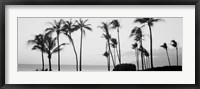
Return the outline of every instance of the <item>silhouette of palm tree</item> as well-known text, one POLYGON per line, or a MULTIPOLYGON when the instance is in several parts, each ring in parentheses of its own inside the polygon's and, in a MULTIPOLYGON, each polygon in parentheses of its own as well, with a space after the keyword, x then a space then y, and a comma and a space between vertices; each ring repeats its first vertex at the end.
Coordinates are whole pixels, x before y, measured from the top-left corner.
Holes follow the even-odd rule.
POLYGON ((66 45, 66 43, 63 43, 59 45, 56 47, 56 42, 55 42, 57 38, 55 38, 57 37, 53 38, 48 34, 46 34, 45 36, 45 40, 44 44, 45 42, 45 47, 44 52, 47 53, 49 61, 49 71, 52 71, 51 64, 51 58, 52 54, 60 51, 61 50, 63 49, 59 47, 66 45))
POLYGON ((109 49, 107 49, 108 45, 106 43, 106 50, 103 55, 103 57, 104 55, 107 59, 108 71, 110 71, 110 63, 109 54, 107 50, 109 49))
MULTIPOLYGON (((144 25, 140 27, 135 27, 131 32, 130 36, 128 37, 134 37, 134 39, 135 41, 140 43, 140 48, 142 45, 142 38, 143 40, 142 36, 143 37, 141 28, 144 26, 144 25)), ((144 70, 143 63, 143 51, 141 51, 141 56, 142 66, 142 70, 144 70)))
POLYGON ((44 35, 42 34, 38 34, 40 35, 35 35, 35 38, 32 40, 28 40, 28 44, 34 44, 34 47, 33 45, 32 50, 40 50, 41 51, 42 59, 42 71, 44 71, 44 54, 43 56, 44 52, 44 35))
POLYGON ((118 44, 117 39, 113 38, 111 38, 111 46, 112 46, 114 50, 113 49, 114 55, 114 61, 116 66, 116 55, 115 54, 117 53, 117 56, 119 60, 119 64, 120 64, 119 53, 118 55, 117 44, 118 44), (116 53, 115 52, 116 50, 116 53))
POLYGON ((82 71, 82 39, 84 34, 85 36, 85 30, 93 31, 92 30, 91 26, 90 28, 91 24, 86 24, 86 23, 88 20, 89 19, 85 20, 80 19, 75 21, 77 23, 76 28, 77 26, 79 30, 80 28, 81 33, 80 44, 80 62, 79 66, 80 64, 80 69, 78 70, 82 71))
POLYGON ((177 42, 175 40, 171 40, 172 43, 170 44, 175 48, 176 48, 177 61, 177 67, 178 65, 178 51, 177 42))
POLYGON ((138 22, 142 24, 146 23, 148 25, 150 34, 150 53, 151 57, 150 55, 151 59, 151 68, 153 68, 153 47, 152 49, 153 42, 152 35, 152 31, 151 27, 152 27, 154 22, 157 22, 161 20, 162 19, 148 18, 138 18, 133 22, 138 22))
POLYGON ((166 43, 165 43, 162 45, 160 46, 163 47, 166 51, 167 56, 168 58, 169 66, 171 66, 170 59, 169 60, 168 49, 167 51, 168 48, 166 43))
POLYGON ((132 49, 135 49, 136 60, 137 66, 137 70, 139 70, 139 64, 138 51, 138 47, 137 49, 138 45, 139 44, 135 43, 133 44, 132 45, 132 49))
MULTIPOLYGON (((57 44, 58 44, 58 47, 59 47, 59 36, 60 36, 60 34, 63 28, 62 25, 64 21, 61 19, 57 22, 56 20, 54 20, 54 23, 49 22, 53 26, 51 28, 48 28, 45 30, 47 32, 46 34, 52 34, 53 32, 56 32, 56 35, 57 35, 57 44)), ((60 71, 60 51, 58 50, 58 71, 60 71)), ((59 49, 59 48, 58 48, 59 49)))
POLYGON ((113 25, 112 26, 111 28, 117 29, 118 36, 118 40, 119 52, 119 62, 121 65, 121 53, 120 42, 120 38, 119 31, 120 25, 119 21, 115 19, 116 20, 114 20, 109 23, 113 25))
POLYGON ((73 50, 75 54, 76 60, 76 71, 78 71, 78 57, 74 43, 73 39, 71 35, 74 31, 78 30, 78 27, 75 25, 74 24, 71 20, 69 21, 64 21, 64 27, 63 25, 64 29, 63 27, 62 31, 68 38, 72 44, 73 50))
POLYGON ((113 54, 112 54, 110 45, 111 45, 110 41, 111 39, 111 35, 109 33, 109 25, 107 23, 103 22, 102 21, 102 26, 98 26, 102 29, 104 29, 102 30, 106 33, 102 35, 104 36, 103 37, 107 40, 109 53, 111 56, 113 63, 114 68, 116 66, 114 62, 113 54))

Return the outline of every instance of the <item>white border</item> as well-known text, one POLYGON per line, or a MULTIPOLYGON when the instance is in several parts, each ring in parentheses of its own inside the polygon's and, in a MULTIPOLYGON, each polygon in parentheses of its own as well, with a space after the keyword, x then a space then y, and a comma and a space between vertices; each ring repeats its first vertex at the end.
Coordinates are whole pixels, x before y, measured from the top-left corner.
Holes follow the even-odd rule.
POLYGON ((31 5, 6 5, 5 15, 6 17, 6 45, 6 62, 5 83, 8 84, 195 84, 195 5, 184 5, 156 6, 148 5, 144 6, 138 5, 130 5, 122 6, 124 5, 116 6, 118 5, 112 6, 78 6, 74 5, 56 6, 51 6, 47 5, 45 6, 39 5, 41 6, 31 5), (17 72, 17 17, 91 17, 89 16, 96 17, 155 17, 183 17, 183 66, 183 71, 181 72, 138 72, 50 72, 52 73, 46 72, 17 72), (91 12, 89 13, 83 13, 85 12, 91 12))

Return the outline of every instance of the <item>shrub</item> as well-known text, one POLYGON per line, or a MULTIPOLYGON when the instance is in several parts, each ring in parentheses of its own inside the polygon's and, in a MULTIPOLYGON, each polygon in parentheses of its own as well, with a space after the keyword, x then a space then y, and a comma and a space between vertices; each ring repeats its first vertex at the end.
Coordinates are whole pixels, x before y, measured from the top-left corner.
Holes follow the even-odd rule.
POLYGON ((127 64, 119 64, 116 66, 115 67, 113 70, 114 71, 136 71, 136 67, 135 64, 129 64, 125 63, 127 64))

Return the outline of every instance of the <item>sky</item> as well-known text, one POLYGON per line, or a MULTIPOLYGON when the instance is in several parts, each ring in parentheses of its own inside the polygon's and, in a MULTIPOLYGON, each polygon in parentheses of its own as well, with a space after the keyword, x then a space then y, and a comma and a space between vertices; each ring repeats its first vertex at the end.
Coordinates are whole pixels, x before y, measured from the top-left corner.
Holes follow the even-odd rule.
MULTIPOLYGON (((125 63, 135 63, 135 52, 131 47, 134 42, 136 42, 132 40, 134 39, 129 37, 130 33, 133 28, 137 26, 141 26, 142 25, 138 23, 134 23, 135 18, 129 18, 131 17, 126 18, 122 17, 123 18, 108 17, 110 18, 82 18, 84 20, 88 19, 88 24, 91 24, 92 31, 86 31, 86 34, 83 39, 82 62, 83 65, 107 65, 107 58, 102 55, 105 51, 105 45, 106 41, 103 37, 102 39, 103 30, 99 28, 100 27, 102 22, 104 22, 108 23, 113 20, 115 19, 119 20, 120 24, 121 24, 120 31, 120 39, 122 58, 122 62, 125 63)), ((171 18, 159 18, 164 20, 157 22, 156 22, 152 28, 153 40, 154 62, 156 66, 164 65, 168 64, 165 50, 159 46, 165 42, 166 42, 169 48, 169 53, 172 64, 176 65, 176 58, 175 49, 170 45, 170 41, 175 39, 178 43, 179 49, 179 55, 180 65, 182 62, 182 56, 183 34, 183 19, 181 18, 173 18, 169 17, 171 18)), ((50 23, 48 22, 53 22, 55 20, 59 21, 58 20, 62 19, 66 20, 70 20, 71 18, 18 18, 18 64, 41 64, 41 52, 37 50, 32 50, 30 49, 34 46, 32 45, 28 45, 27 42, 29 40, 34 39, 34 36, 41 33, 44 33, 46 28, 52 27, 50 23)), ((75 65, 75 56, 73 50, 73 48, 71 44, 64 46, 64 48, 61 52, 61 65, 75 65)), ((149 52, 149 31, 148 26, 146 26, 142 28, 142 29, 144 36, 143 45, 149 52)), ((72 33, 72 38, 73 37, 76 49, 79 56, 80 36, 80 31, 75 31, 77 32, 72 33)), ((60 43, 70 43, 68 39, 65 35, 61 34, 60 37, 60 43)), ((52 64, 57 64, 57 54, 53 54, 52 57, 52 64)), ((111 35, 116 38, 117 36, 117 31, 114 29, 110 29, 112 30, 109 30, 111 35)), ((46 53, 45 56, 45 64, 48 64, 48 59, 46 53)), ((72 17, 72 21, 80 19, 81 18, 73 18, 72 17)))

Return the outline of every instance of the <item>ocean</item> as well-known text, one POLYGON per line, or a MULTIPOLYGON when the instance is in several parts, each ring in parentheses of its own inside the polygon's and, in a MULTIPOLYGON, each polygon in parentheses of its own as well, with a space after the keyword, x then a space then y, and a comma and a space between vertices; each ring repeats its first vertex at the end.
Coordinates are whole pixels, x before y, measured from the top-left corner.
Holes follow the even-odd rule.
MULTIPOLYGON (((36 69, 41 69, 42 67, 42 65, 36 64, 18 64, 18 71, 36 71, 36 69)), ((108 70, 107 66, 103 65, 82 65, 82 71, 108 71, 108 70)), ((61 65, 61 71, 76 71, 76 66, 74 65, 61 65)), ((58 66, 56 65, 52 65, 52 71, 58 71, 58 66)), ((45 69, 48 68, 50 67, 47 65, 45 65, 45 69)), ((111 68, 112 69, 113 69, 112 65, 111 68)))

